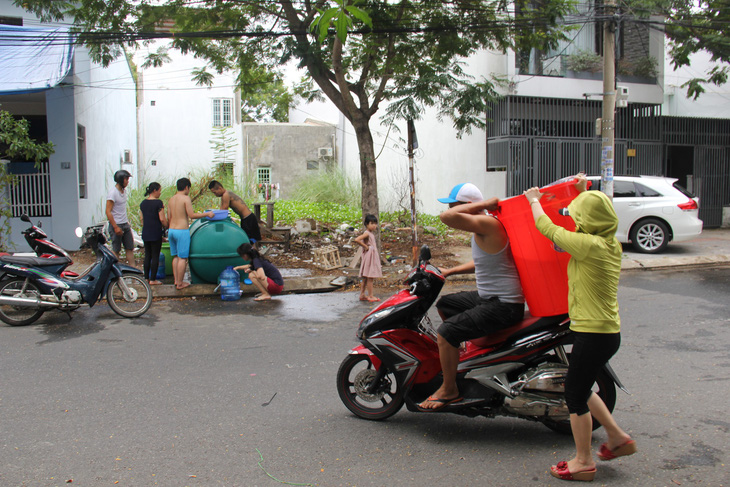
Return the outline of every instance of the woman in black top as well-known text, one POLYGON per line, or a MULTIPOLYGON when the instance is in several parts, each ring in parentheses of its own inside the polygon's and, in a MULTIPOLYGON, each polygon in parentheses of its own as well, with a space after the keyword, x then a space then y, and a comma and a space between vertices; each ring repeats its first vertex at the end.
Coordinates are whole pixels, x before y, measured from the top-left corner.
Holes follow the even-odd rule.
POLYGON ((142 224, 142 239, 144 243, 145 254, 144 261, 144 275, 151 285, 162 284, 156 278, 159 265, 159 257, 162 243, 163 227, 167 227, 168 223, 165 214, 163 202, 159 199, 161 192, 161 185, 156 182, 152 182, 147 187, 145 193, 146 198, 140 204, 140 216, 142 224))

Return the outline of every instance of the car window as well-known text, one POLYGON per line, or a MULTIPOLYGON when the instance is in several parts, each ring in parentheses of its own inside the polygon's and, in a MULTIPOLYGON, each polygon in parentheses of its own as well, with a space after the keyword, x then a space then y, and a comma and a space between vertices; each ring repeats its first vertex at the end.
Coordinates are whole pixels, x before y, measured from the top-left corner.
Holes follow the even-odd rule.
POLYGON ((637 193, 633 182, 629 181, 622 181, 614 180, 614 192, 613 194, 614 198, 636 197, 637 193))
POLYGON ((591 183, 590 187, 587 189, 592 190, 599 190, 600 192, 601 186, 601 179, 589 179, 589 180, 591 183))
POLYGON ((639 195, 643 197, 659 197, 664 196, 656 191, 644 185, 639 183, 635 183, 636 188, 639 195))
POLYGON ((689 198, 691 199, 695 198, 695 195, 685 188, 676 182, 674 184, 673 182, 673 187, 689 198))

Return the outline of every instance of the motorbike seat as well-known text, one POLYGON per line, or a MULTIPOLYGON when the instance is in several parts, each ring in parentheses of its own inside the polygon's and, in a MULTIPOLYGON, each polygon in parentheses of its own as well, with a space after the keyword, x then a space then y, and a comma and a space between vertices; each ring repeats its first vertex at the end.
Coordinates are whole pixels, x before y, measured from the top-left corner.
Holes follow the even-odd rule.
POLYGON ((482 337, 471 340, 471 343, 478 348, 490 348, 498 345, 510 338, 515 339, 552 327, 568 318, 567 314, 545 317, 533 317, 526 310, 523 320, 512 326, 495 333, 482 337))
POLYGON ((66 257, 43 258, 39 257, 5 255, 0 257, 0 261, 12 264, 39 267, 64 265, 72 261, 66 257))

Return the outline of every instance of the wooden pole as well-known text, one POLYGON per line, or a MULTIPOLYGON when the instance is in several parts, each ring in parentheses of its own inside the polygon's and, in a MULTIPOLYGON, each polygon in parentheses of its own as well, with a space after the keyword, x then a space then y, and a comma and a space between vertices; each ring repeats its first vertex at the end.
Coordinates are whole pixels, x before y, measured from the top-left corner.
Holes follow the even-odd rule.
POLYGON ((416 213, 415 190, 414 161, 414 149, 418 147, 413 120, 408 120, 408 146, 409 168, 409 177, 410 199, 411 215, 412 237, 412 265, 416 267, 418 256, 417 229, 416 213))
MULTIPOLYGON (((615 156, 615 105, 616 101, 615 82, 615 32, 616 24, 613 18, 604 20, 603 36, 604 40, 603 49, 603 71, 604 75, 603 82, 603 97, 601 127, 601 174, 602 190, 609 198, 613 199, 615 156)), ((604 13, 607 17, 615 15, 616 0, 605 0, 604 5, 605 9, 604 13)))

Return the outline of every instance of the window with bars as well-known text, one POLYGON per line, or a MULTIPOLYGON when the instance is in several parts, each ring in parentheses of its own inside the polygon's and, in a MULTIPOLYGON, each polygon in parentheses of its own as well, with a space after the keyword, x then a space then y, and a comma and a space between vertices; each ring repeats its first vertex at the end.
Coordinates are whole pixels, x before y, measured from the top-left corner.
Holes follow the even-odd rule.
POLYGON ((267 167, 258 167, 257 170, 257 184, 271 184, 271 168, 267 167))
POLYGON ((78 170, 79 194, 80 199, 87 199, 87 172, 86 149, 86 135, 85 127, 79 124, 77 127, 77 154, 78 164, 77 162, 78 170))
POLYGON ((49 163, 45 162, 38 165, 30 162, 10 163, 9 171, 12 176, 12 183, 9 187, 11 211, 13 217, 19 217, 23 214, 33 217, 48 217, 52 215, 51 200, 51 191, 49 163))
POLYGON ((213 114, 213 127, 225 127, 232 126, 232 99, 227 98, 212 99, 213 105, 212 104, 213 114))

